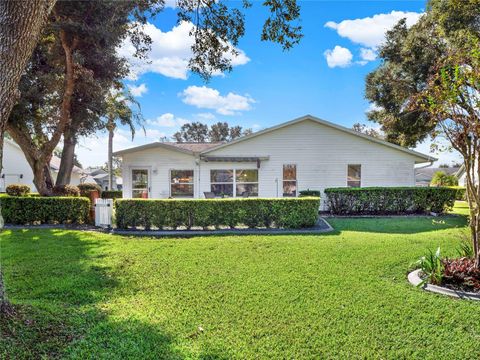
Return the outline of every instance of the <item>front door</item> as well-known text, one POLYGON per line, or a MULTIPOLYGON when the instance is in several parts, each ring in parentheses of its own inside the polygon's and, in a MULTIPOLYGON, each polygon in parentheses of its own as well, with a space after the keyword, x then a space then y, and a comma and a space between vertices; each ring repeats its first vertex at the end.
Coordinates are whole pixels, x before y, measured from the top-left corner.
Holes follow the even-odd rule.
POLYGON ((150 188, 149 175, 149 169, 131 169, 132 187, 132 198, 143 198, 145 199, 149 197, 150 188))

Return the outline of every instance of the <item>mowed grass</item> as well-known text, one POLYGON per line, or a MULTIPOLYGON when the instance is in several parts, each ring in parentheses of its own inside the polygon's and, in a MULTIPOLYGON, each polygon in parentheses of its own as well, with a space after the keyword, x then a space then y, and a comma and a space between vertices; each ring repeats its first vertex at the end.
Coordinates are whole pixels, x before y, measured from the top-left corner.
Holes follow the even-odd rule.
POLYGON ((429 217, 329 219, 336 232, 315 236, 254 236, 200 237, 185 239, 130 238, 89 232, 53 230, 26 230, 4 231, 1 235, 1 262, 10 301, 18 308, 16 317, 1 320, 0 358, 54 357, 84 359, 180 359, 361 358, 480 359, 480 304, 427 293, 410 285, 405 278, 410 265, 430 248, 442 247, 442 253, 453 255, 461 237, 467 233, 464 216, 438 218, 429 217))

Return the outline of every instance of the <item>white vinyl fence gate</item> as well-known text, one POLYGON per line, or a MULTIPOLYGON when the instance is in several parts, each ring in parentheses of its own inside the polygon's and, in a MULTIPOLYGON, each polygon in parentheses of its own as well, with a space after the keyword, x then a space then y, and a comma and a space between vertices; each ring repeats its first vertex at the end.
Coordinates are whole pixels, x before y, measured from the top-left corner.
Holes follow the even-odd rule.
POLYGON ((104 199, 98 198, 95 202, 95 225, 101 227, 111 227, 112 223, 113 203, 113 199, 104 199))

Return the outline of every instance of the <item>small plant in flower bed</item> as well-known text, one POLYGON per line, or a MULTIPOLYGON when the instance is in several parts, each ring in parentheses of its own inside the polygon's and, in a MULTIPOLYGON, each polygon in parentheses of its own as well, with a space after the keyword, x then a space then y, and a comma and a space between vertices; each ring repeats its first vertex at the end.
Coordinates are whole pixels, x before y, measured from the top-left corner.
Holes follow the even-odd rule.
POLYGON ((54 196, 71 196, 76 197, 80 196, 80 191, 78 187, 77 186, 69 185, 55 185, 52 192, 54 196))
POLYGON ((474 263, 474 259, 465 257, 457 259, 442 259, 443 269, 442 285, 456 289, 460 288, 465 291, 480 292, 480 269, 476 268, 474 263))
POLYGON ((464 240, 461 244, 457 251, 460 257, 455 259, 443 258, 441 256, 440 247, 434 252, 430 249, 428 254, 419 259, 417 263, 421 270, 423 275, 423 281, 417 286, 422 286, 426 283, 443 286, 457 290, 467 291, 480 292, 480 269, 476 268, 473 256, 473 249, 470 243, 464 240))
POLYGON ((25 196, 29 194, 30 192, 30 187, 26 185, 22 184, 11 184, 6 187, 6 193, 11 196, 25 196))

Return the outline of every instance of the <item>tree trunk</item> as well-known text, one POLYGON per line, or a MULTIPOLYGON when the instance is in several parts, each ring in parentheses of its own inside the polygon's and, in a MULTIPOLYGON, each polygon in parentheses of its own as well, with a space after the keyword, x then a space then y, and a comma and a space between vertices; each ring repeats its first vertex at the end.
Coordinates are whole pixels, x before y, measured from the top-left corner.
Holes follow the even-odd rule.
POLYGON ((75 149, 77 141, 71 130, 65 132, 64 137, 63 147, 60 166, 56 181, 56 185, 65 185, 70 184, 72 171, 74 166, 75 149))
POLYGON ((18 84, 22 74, 37 42, 38 38, 48 16, 54 5, 57 0, 31 0, 27 1, 1 0, 0 5, 0 123, 0 173, 1 173, 3 162, 3 142, 6 125, 8 119, 12 108, 15 104, 19 96, 18 88, 18 84))
POLYGON ((114 131, 112 127, 109 128, 108 149, 108 165, 109 185, 109 190, 113 190, 113 141, 114 131))
MULTIPOLYGON (((11 111, 19 96, 18 84, 28 61, 32 53, 42 29, 56 1, 57 0, 32 0, 28 1, 2 0, 0 3, 0 174, 2 173, 3 165, 3 156, 4 138, 6 126, 11 111)), ((0 267, 0 314, 4 314, 10 307, 6 296, 2 273, 2 269, 0 267)), ((0 224, 3 228, 3 219, 0 219, 0 224)))

